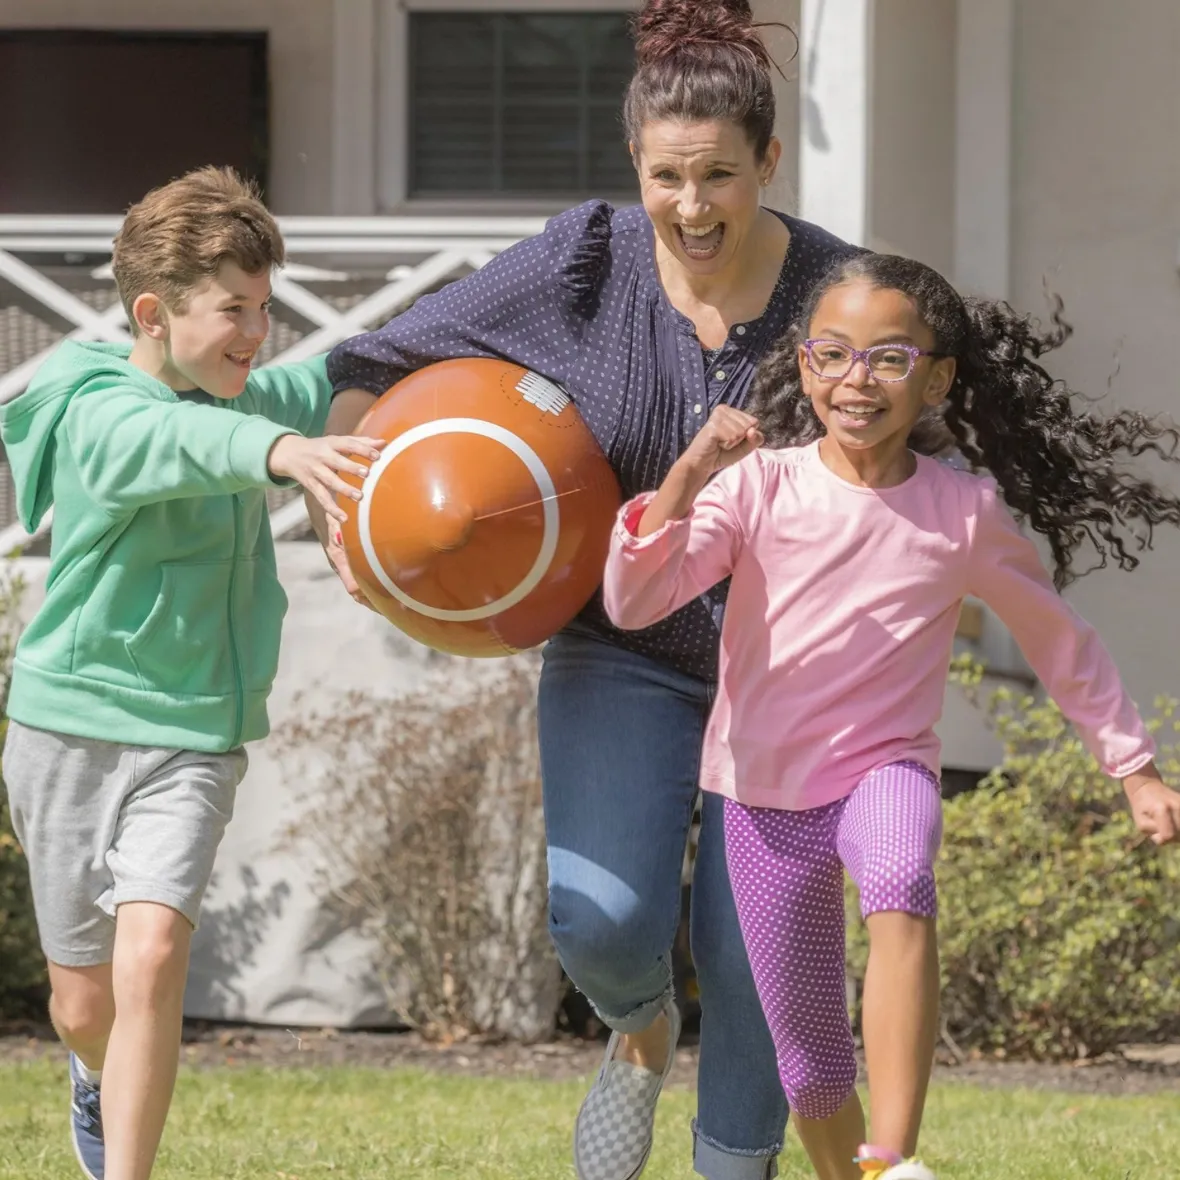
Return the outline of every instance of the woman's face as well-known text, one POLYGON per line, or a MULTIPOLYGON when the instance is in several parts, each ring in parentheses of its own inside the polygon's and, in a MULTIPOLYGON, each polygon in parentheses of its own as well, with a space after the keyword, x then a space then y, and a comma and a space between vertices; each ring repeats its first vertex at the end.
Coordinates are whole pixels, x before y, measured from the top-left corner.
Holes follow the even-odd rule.
POLYGON ((663 247, 692 275, 718 274, 742 255, 743 246, 748 243, 758 219, 761 188, 772 179, 782 148, 774 139, 760 160, 743 127, 729 121, 690 122, 663 120, 646 123, 632 151, 639 177, 643 204, 663 247))

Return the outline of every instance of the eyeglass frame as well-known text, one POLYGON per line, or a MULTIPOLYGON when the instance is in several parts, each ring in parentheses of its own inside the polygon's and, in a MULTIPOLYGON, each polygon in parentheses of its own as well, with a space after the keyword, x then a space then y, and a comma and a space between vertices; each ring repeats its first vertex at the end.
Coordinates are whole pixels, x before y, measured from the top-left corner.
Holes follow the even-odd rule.
POLYGON ((815 376, 824 381, 840 381, 847 377, 858 361, 862 362, 869 376, 880 383, 896 383, 907 380, 913 373, 914 365, 918 357, 926 356, 943 360, 948 354, 918 348, 912 345, 902 344, 878 344, 864 350, 854 348, 841 341, 825 338, 810 338, 802 342, 808 366, 815 376), (825 343, 833 344, 851 353, 848 368, 838 376, 820 373, 816 368, 812 356, 812 347, 825 343), (902 351, 908 354, 910 359, 909 366, 905 374, 899 377, 880 377, 874 370, 870 362, 869 354, 880 349, 889 349, 902 351))

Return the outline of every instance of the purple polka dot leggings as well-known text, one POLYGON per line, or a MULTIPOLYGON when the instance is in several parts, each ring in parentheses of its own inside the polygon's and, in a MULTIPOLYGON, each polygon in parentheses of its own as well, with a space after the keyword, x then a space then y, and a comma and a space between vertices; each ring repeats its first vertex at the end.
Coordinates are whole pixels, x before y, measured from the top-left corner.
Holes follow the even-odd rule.
POLYGON ((845 991, 844 868, 859 888, 862 915, 891 910, 935 918, 937 906, 933 867, 943 833, 938 779, 924 766, 904 761, 868 774, 850 795, 827 806, 801 811, 748 807, 726 799, 725 830, 728 866, 740 924, 760 999, 775 1044, 781 1083, 792 1109, 805 1118, 822 1119, 835 1114, 855 1089, 857 1067, 845 991))

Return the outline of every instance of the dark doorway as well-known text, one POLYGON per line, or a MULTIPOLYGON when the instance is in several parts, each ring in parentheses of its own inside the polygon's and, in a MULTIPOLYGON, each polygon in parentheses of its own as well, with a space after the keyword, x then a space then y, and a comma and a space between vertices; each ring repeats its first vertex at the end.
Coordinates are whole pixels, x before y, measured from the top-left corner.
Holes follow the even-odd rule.
POLYGON ((266 188, 269 139, 269 94, 266 33, 184 33, 71 30, 0 30, 0 213, 120 213, 151 188, 203 164, 231 165, 266 188))

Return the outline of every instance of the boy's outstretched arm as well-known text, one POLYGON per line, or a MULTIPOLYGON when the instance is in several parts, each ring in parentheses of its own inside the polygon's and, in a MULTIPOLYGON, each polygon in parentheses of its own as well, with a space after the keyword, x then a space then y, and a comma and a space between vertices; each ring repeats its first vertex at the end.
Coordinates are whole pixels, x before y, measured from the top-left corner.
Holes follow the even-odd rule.
MULTIPOLYGON (((326 368, 327 354, 321 354, 305 361, 267 365, 251 372, 247 386, 244 408, 308 437, 316 437, 327 433, 326 424, 332 399, 331 387, 326 368)), ((336 433, 351 433, 347 430, 336 433)))
POLYGON ((153 502, 207 495, 232 494, 290 477, 312 490, 321 502, 334 508, 334 495, 347 488, 337 473, 368 474, 365 461, 379 453, 380 443, 349 438, 307 440, 289 428, 262 417, 213 406, 161 401, 132 389, 113 389, 77 398, 63 420, 64 437, 75 459, 82 486, 97 506, 116 518, 153 502))
MULTIPOLYGON (((334 435, 351 435, 365 414, 377 399, 377 395, 359 389, 343 391, 334 397, 327 412, 324 427, 326 433, 334 435)), ((315 534, 336 566, 331 549, 335 546, 334 530, 329 529, 326 510, 310 492, 306 497, 309 517, 315 534)))

